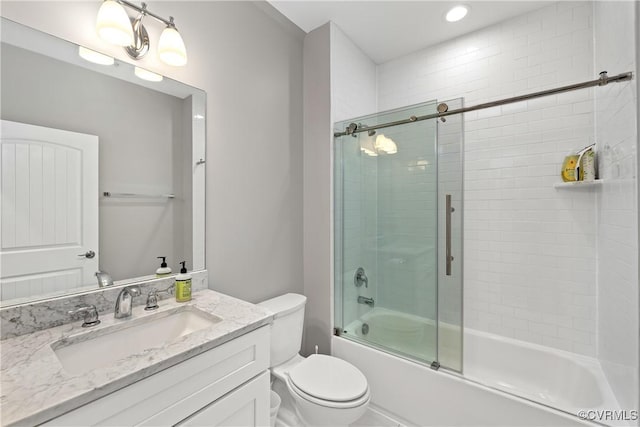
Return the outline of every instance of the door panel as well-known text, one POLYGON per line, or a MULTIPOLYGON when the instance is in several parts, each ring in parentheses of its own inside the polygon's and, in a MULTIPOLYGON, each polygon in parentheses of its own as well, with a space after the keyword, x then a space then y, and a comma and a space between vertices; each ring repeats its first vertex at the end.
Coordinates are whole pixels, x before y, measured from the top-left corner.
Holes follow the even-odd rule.
POLYGON ((270 403, 269 372, 267 371, 218 400, 209 405, 177 425, 181 427, 198 426, 241 426, 252 427, 269 425, 269 407, 270 403))
POLYGON ((1 148, 0 152, 2 168, 0 176, 2 192, 0 214, 0 263, 2 267, 0 281, 2 300, 75 288, 95 281, 94 274, 98 269, 98 136, 89 135, 2 120, 1 148), (80 255, 93 250, 96 254, 92 259, 80 255))
MULTIPOLYGON (((379 128, 374 132, 364 131, 335 138, 334 184, 335 267, 336 321, 342 336, 428 364, 437 361, 437 281, 438 153, 436 120, 432 119, 379 128), (358 280, 360 268, 364 270, 365 280, 358 280)), ((334 130, 342 132, 354 123, 361 127, 379 125, 436 113, 436 100, 425 103, 337 123, 334 130)))

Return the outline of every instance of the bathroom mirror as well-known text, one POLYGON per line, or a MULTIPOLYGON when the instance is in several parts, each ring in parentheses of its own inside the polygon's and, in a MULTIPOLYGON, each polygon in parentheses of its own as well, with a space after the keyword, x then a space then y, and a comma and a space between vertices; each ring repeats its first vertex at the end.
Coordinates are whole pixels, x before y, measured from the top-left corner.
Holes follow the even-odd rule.
POLYGON ((159 81, 142 80, 133 65, 111 58, 100 58, 111 64, 101 65, 82 59, 87 56, 80 46, 2 18, 1 25, 1 134, 0 277, 0 299, 2 307, 46 298, 98 289, 97 270, 108 272, 116 285, 152 278, 164 255, 174 274, 178 272, 179 262, 185 260, 189 270, 204 270, 205 142, 205 93, 201 90, 158 75, 146 76, 159 81))

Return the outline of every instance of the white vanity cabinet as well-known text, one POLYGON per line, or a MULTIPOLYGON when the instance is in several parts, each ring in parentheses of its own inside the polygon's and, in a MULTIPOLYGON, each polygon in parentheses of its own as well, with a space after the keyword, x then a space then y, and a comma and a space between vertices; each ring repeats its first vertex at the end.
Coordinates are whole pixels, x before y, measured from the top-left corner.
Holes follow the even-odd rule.
POLYGON ((42 424, 48 426, 138 426, 164 426, 168 425, 191 426, 239 426, 269 426, 269 403, 270 399, 269 362, 270 326, 264 326, 132 384, 42 424))

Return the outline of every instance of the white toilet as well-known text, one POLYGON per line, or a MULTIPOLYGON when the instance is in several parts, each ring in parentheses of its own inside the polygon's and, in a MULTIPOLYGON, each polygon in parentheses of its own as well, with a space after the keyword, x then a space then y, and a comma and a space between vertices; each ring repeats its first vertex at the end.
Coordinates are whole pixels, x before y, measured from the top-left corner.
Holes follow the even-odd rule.
POLYGON ((298 425, 320 425, 345 426, 355 421, 363 415, 370 401, 370 392, 366 378, 356 367, 345 361, 331 356, 315 354, 305 358, 298 354, 301 345, 306 297, 302 295, 289 293, 257 304, 275 313, 271 331, 271 370, 274 390, 282 397, 281 411, 294 410, 299 420, 286 420, 283 424, 298 425))

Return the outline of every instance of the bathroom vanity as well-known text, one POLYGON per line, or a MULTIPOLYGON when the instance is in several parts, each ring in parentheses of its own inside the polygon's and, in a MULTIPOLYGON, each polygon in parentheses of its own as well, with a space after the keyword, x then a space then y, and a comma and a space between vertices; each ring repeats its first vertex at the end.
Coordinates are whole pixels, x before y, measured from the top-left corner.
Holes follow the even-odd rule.
POLYGON ((134 307, 131 319, 114 319, 112 314, 104 314, 100 325, 83 329, 80 321, 19 336, 2 341, 2 400, 0 405, 2 425, 83 425, 265 425, 269 423, 269 353, 271 313, 255 305, 209 290, 195 292, 192 302, 184 304, 162 299, 159 310, 145 311, 143 306, 134 307))

